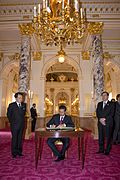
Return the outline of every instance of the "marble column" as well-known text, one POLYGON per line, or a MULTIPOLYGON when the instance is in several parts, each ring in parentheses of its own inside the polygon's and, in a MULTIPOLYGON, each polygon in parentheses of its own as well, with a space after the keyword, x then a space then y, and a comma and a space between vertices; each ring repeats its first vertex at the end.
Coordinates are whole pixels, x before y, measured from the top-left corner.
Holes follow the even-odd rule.
POLYGON ((31 36, 29 36, 33 33, 32 29, 31 24, 21 24, 19 26, 21 33, 21 52, 20 56, 19 73, 19 79, 18 90, 26 95, 27 108, 26 119, 27 126, 25 136, 26 140, 27 138, 28 140, 31 135, 31 128, 30 111, 30 100, 29 98, 28 91, 30 88, 30 81, 31 65, 31 36))
MULTIPOLYGON (((91 53, 93 64, 93 91, 95 110, 96 112, 96 107, 98 102, 101 101, 101 94, 104 90, 104 61, 103 54, 102 39, 103 23, 101 22, 93 22, 89 24, 88 28, 88 32, 91 34, 92 38, 92 53, 91 53)), ((94 137, 96 138, 98 137, 98 133, 97 124, 96 116, 95 114, 94 123, 94 128, 95 132, 94 133, 94 137)))
POLYGON ((30 64, 31 58, 30 53, 31 55, 31 49, 30 44, 31 44, 30 40, 30 36, 24 35, 22 35, 21 50, 20 61, 19 76, 19 91, 27 94, 29 89, 30 83, 29 84, 30 80, 30 64))
POLYGON ((93 78, 94 92, 94 96, 96 104, 100 101, 101 101, 101 93, 103 92, 104 88, 104 61, 103 56, 102 41, 101 35, 94 35, 93 38, 93 43, 92 58, 94 63, 92 64, 94 65, 93 68, 93 78))
POLYGON ((104 88, 104 60, 103 55, 102 40, 102 36, 101 36, 103 28, 103 23, 94 22, 90 24, 89 25, 88 30, 89 32, 92 36, 92 52, 91 56, 92 54, 93 68, 93 81, 94 93, 95 107, 100 100, 101 102, 101 93, 103 92, 104 88))

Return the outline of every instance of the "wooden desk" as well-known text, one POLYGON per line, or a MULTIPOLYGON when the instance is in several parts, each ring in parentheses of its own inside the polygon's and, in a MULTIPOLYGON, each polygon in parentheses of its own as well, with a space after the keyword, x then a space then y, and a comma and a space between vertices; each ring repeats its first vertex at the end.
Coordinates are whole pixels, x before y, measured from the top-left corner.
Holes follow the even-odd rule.
POLYGON ((59 130, 55 131, 56 130, 49 131, 51 130, 46 130, 46 128, 39 128, 35 130, 35 166, 37 170, 37 168, 39 156, 41 161, 42 149, 42 139, 45 138, 61 138, 65 137, 74 138, 76 137, 78 140, 78 160, 80 160, 80 148, 82 152, 82 170, 84 167, 84 161, 85 157, 84 146, 84 130, 80 128, 75 130, 70 131, 72 130, 67 131, 63 130, 59 130), (80 147, 81 145, 81 149, 80 147))

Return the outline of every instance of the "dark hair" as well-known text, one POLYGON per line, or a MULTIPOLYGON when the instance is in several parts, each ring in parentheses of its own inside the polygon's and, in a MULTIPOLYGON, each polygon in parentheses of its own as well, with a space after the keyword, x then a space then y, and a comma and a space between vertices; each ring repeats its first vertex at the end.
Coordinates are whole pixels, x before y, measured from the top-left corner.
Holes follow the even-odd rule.
POLYGON ((18 92, 16 93, 15 93, 14 97, 17 98, 19 94, 20 95, 23 96, 23 93, 19 92, 18 92))
POLYGON ((65 112, 67 110, 66 106, 62 105, 60 107, 59 105, 59 110, 62 109, 64 109, 65 112))
POLYGON ((107 94, 108 97, 109 95, 110 94, 106 91, 103 91, 101 95, 105 94, 103 93, 107 94))
POLYGON ((120 94, 117 94, 117 95, 116 97, 117 101, 120 96, 120 94))
POLYGON ((35 102, 34 104, 33 102, 33 106, 36 106, 35 102))

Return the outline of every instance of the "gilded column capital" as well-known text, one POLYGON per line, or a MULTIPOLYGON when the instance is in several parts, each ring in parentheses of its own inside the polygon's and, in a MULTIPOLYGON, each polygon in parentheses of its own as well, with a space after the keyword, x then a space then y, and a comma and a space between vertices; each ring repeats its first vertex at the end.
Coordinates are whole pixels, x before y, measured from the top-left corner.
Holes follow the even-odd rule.
POLYGON ((102 34, 103 30, 103 24, 104 26, 103 22, 90 22, 88 25, 88 29, 87 27, 88 32, 92 35, 97 34, 102 34))
POLYGON ((23 35, 32 35, 34 31, 34 27, 33 29, 32 23, 29 23, 25 24, 20 24, 18 25, 21 33, 23 35))

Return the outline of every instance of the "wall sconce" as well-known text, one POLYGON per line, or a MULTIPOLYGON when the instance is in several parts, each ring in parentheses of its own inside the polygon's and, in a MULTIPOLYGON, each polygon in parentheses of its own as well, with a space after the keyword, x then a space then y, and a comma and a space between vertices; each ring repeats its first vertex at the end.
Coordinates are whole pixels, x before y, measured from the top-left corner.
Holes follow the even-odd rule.
POLYGON ((46 103, 50 104, 49 105, 53 106, 53 102, 50 100, 48 100, 50 99, 46 97, 45 99, 46 103))
POLYGON ((79 98, 78 97, 72 102, 72 106, 75 105, 78 101, 79 103, 79 98))

